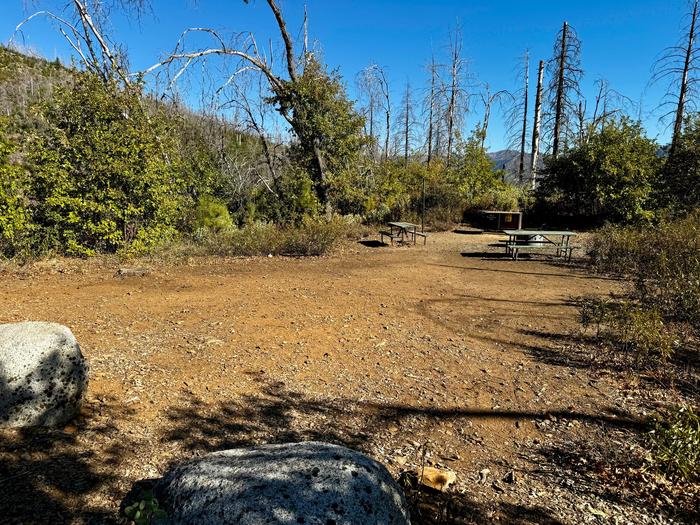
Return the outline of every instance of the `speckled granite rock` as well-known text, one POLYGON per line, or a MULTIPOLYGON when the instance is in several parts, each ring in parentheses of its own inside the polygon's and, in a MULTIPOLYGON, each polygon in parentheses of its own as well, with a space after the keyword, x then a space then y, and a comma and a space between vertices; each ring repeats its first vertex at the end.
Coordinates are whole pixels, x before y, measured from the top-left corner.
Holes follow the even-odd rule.
POLYGON ((181 464, 170 471, 156 484, 155 493, 168 514, 166 523, 179 524, 227 524, 250 525, 272 524, 341 525, 406 525, 410 523, 404 495, 385 467, 361 453, 339 446, 315 442, 263 446, 218 452, 181 464))
POLYGON ((71 419, 78 411, 87 386, 88 368, 75 337, 67 327, 56 323, 36 322, 26 322, 0 325, 0 427, 53 426, 61 425, 71 419))

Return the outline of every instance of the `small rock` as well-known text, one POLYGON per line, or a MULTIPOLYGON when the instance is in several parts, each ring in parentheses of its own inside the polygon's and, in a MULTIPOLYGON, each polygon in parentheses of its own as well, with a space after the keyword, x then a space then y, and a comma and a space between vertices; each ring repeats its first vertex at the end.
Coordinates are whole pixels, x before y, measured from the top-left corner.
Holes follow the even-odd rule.
POLYGON ((423 485, 440 491, 444 491, 456 481, 456 475, 454 472, 431 467, 425 467, 417 471, 419 482, 423 485))
POLYGON ((490 473, 490 469, 486 468, 482 469, 479 473, 479 482, 481 483, 485 483, 490 473))
POLYGON ((148 270, 141 268, 121 268, 115 273, 115 277, 142 277, 148 274, 148 270))
POLYGON ((408 459, 408 457, 404 456, 398 456, 394 458, 394 460, 398 465, 403 466, 407 463, 408 459))

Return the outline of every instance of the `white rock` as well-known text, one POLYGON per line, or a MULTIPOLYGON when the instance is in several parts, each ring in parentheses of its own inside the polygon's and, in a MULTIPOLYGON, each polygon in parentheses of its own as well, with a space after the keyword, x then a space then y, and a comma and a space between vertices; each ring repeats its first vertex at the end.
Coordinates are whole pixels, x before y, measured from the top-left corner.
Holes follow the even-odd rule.
POLYGON ((410 525, 405 496, 385 467, 361 453, 339 446, 315 442, 308 442, 229 450, 210 454, 175 467, 156 485, 155 492, 161 505, 168 514, 165 524, 228 524, 249 525, 272 524, 341 525, 410 525))
POLYGON ((51 426, 61 425, 73 418, 78 411, 87 386, 88 368, 75 337, 67 327, 55 323, 37 322, 26 322, 0 325, 0 427, 51 426))

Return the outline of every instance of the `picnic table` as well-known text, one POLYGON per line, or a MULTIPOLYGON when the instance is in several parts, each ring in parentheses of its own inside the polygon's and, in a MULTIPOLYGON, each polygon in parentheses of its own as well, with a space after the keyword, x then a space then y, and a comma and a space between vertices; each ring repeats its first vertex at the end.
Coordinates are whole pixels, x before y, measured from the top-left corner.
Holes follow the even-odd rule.
POLYGON ((510 254, 514 260, 517 260, 519 253, 537 251, 549 249, 554 249, 557 256, 562 256, 570 260, 572 251, 578 247, 571 244, 571 239, 577 235, 575 232, 564 230, 545 230, 523 229, 518 229, 514 230, 502 230, 509 237, 505 244, 505 248, 506 254, 510 254))
POLYGON ((416 243, 416 238, 420 236, 424 239, 424 245, 427 240, 427 234, 423 232, 418 231, 418 225, 406 222, 388 222, 387 225, 391 228, 387 231, 379 231, 382 242, 384 242, 384 237, 389 237, 392 246, 395 240, 402 242, 408 242, 412 239, 414 246, 416 243))

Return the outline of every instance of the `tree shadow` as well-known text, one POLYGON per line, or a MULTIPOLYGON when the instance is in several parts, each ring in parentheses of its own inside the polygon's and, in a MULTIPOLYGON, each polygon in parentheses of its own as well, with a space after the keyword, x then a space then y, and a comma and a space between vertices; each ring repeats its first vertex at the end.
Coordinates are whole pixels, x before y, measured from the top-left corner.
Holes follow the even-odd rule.
POLYGON ((476 258, 484 260, 508 260, 512 258, 503 252, 474 251, 476 252, 463 252, 459 255, 466 258, 476 258))
MULTIPOLYGON (((171 408, 167 415, 170 429, 165 432, 160 441, 170 447, 179 448, 189 456, 213 451, 257 445, 306 441, 321 441, 345 446, 371 454, 388 427, 393 425, 408 429, 412 420, 429 421, 437 423, 451 422, 457 427, 466 425, 468 421, 487 420, 560 419, 580 421, 617 429, 641 429, 647 427, 647 422, 618 412, 592 414, 570 410, 532 411, 479 409, 468 407, 446 408, 380 403, 339 398, 331 399, 312 398, 302 393, 289 389, 284 383, 267 381, 259 374, 260 395, 246 395, 239 401, 229 401, 207 404, 192 395, 185 406, 171 408)), ((560 524, 543 508, 513 505, 502 502, 490 505, 471 500, 468 496, 453 493, 438 497, 418 491, 408 492, 414 523, 480 523, 491 522, 560 524)))
POLYGON ((504 502, 495 501, 490 504, 478 502, 466 494, 450 493, 443 493, 421 487, 407 489, 406 494, 411 510, 411 521, 413 525, 474 525, 486 523, 505 523, 513 525, 529 525, 533 524, 552 525, 564 525, 561 521, 554 517, 549 510, 536 506, 532 507, 504 502))
POLYGON ((597 500, 615 504, 646 509, 647 514, 668 516, 676 523, 698 523, 700 510, 697 506, 697 498, 700 494, 697 487, 690 487, 675 494, 672 501, 668 496, 668 489, 658 482, 654 475, 646 470, 641 447, 628 446, 633 443, 639 444, 642 440, 642 433, 617 430, 613 436, 605 435, 594 441, 581 439, 545 445, 536 450, 531 475, 541 480, 548 485, 564 485, 578 495, 593 503, 597 500), (539 467, 543 464, 552 465, 556 468, 543 469, 539 467), (626 443, 628 447, 619 447, 620 442, 626 443))
MULTIPOLYGON (((110 523, 114 518, 113 510, 105 506, 87 504, 87 497, 101 486, 118 482, 116 470, 122 459, 130 450, 129 440, 121 438, 106 449, 91 450, 82 443, 82 433, 87 432, 91 435, 102 435, 118 433, 114 420, 127 414, 129 410, 110 409, 111 415, 102 422, 89 417, 78 416, 68 426, 56 428, 38 426, 0 429, 0 513, 3 523, 66 523, 74 521, 77 513, 89 520, 110 523)), ((41 361, 27 379, 19 381, 15 378, 10 378, 4 369, 0 369, 0 399, 26 403, 32 397, 31 384, 60 389, 55 371, 59 357, 57 352, 53 352, 41 361)), ((56 418, 51 406, 45 406, 45 411, 36 418, 40 422, 51 422, 56 418)))
POLYGON ((639 359, 633 353, 617 348, 611 344, 605 344, 598 338, 593 335, 582 332, 565 334, 533 330, 519 330, 523 334, 558 343, 559 349, 533 345, 520 345, 532 356, 542 363, 568 368, 603 370, 620 374, 635 373, 635 377, 650 387, 663 388, 671 386, 684 396, 693 397, 700 393, 700 384, 698 355, 698 350, 685 347, 678 350, 664 363, 639 359))
POLYGON ((261 378, 260 395, 246 395, 241 400, 206 404, 192 395, 186 406, 174 407, 166 414, 171 426, 161 440, 176 443, 190 452, 205 452, 268 443, 283 443, 305 441, 320 441, 342 445, 368 452, 377 434, 392 424, 401 425, 404 420, 411 418, 429 418, 436 421, 475 420, 510 420, 560 418, 598 423, 617 428, 647 428, 647 421, 614 412, 595 414, 565 410, 523 411, 478 409, 469 407, 443 408, 359 401, 344 398, 326 399, 313 399, 287 388, 283 382, 266 382, 261 378))
MULTIPOLYGON (((595 276, 572 271, 571 273, 552 273, 510 269, 512 267, 505 268, 501 266, 488 268, 468 266, 459 266, 444 264, 432 264, 432 266, 457 269, 467 271, 506 273, 542 277, 562 277, 574 279, 595 280, 619 280, 614 278, 595 275, 595 276)), ((512 261, 514 266, 518 263, 509 257, 497 252, 480 252, 468 253, 466 252, 461 254, 464 258, 475 257, 480 257, 487 260, 497 260, 512 261)), ((548 265, 558 268, 568 268, 567 263, 563 262, 552 262, 548 265)))
POLYGON ((458 228, 451 231, 454 233, 464 235, 482 235, 484 232, 484 230, 473 228, 474 229, 462 228, 458 228))

